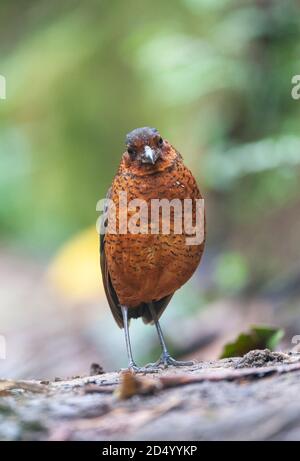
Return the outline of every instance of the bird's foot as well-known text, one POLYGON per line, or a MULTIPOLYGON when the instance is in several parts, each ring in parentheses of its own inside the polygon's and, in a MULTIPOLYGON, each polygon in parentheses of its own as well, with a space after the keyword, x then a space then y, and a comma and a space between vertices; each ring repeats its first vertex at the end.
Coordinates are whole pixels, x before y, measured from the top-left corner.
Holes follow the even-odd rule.
POLYGON ((145 366, 145 368, 151 369, 153 370, 159 368, 166 368, 170 366, 180 367, 181 366, 191 366, 195 364, 195 362, 191 361, 178 361, 172 358, 169 354, 165 354, 163 353, 157 362, 153 363, 150 363, 145 366))
POLYGON ((129 371, 133 373, 144 373, 142 374, 149 373, 154 373, 158 371, 157 369, 152 369, 145 367, 140 367, 138 366, 134 363, 130 363, 127 369, 121 369, 121 371, 129 371))

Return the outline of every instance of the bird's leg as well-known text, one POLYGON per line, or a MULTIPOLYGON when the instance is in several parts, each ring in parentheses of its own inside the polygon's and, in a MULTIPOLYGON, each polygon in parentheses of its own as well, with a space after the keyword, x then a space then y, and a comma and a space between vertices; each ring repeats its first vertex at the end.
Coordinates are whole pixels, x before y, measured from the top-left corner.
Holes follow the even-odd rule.
POLYGON ((129 331, 128 312, 128 308, 125 306, 121 305, 121 308, 123 319, 125 338, 127 352, 129 364, 128 365, 128 369, 135 372, 147 373, 151 372, 151 370, 137 366, 133 358, 130 339, 129 331))
POLYGON ((170 365, 177 366, 189 366, 194 365, 194 362, 190 361, 178 361, 172 358, 169 353, 167 349, 163 334, 158 320, 157 317, 156 312, 152 304, 150 304, 149 307, 151 314, 155 324, 159 339, 162 349, 162 354, 158 361, 154 363, 147 365, 148 368, 153 368, 162 366, 166 368, 170 365))
POLYGON ((121 306, 121 308, 123 319, 125 338, 126 346, 129 363, 129 368, 136 367, 136 365, 133 358, 131 346, 129 331, 128 312, 128 308, 125 306, 121 306))

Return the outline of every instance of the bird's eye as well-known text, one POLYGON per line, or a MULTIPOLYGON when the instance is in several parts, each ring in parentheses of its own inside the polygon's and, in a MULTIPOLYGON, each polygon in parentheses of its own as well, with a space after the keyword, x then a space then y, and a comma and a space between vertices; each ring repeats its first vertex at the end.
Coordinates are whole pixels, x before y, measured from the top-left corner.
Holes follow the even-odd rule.
POLYGON ((160 147, 163 143, 163 139, 161 136, 158 140, 158 144, 160 147))
POLYGON ((132 148, 129 147, 127 150, 128 154, 132 157, 134 157, 136 155, 136 151, 132 148))

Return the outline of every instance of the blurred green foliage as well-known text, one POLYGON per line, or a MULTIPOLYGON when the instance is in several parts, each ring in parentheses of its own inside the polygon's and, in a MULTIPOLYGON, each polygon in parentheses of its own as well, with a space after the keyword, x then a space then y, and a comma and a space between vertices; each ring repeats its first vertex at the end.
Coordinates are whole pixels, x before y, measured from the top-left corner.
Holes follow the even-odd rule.
POLYGON ((242 333, 236 338, 234 342, 225 344, 223 351, 220 358, 225 358, 238 357, 242 356, 252 350, 261 349, 267 349, 274 350, 280 342, 284 335, 284 331, 282 329, 263 325, 257 326, 252 326, 247 333, 242 333))
MULTIPOLYGON (((136 0, 123 1, 93 0, 88 1, 2 0, 0 7, 0 73, 7 78, 7 100, 0 102, 0 229, 1 237, 28 247, 38 254, 50 253, 65 239, 96 220, 95 206, 98 199, 104 196, 119 162, 126 133, 133 128, 146 125, 155 126, 181 151, 187 164, 197 176, 207 199, 209 244, 220 248, 221 258, 217 263, 215 283, 226 291, 238 290, 244 286, 256 267, 275 272, 282 259, 273 254, 269 265, 264 266, 266 257, 252 261, 253 252, 246 245, 258 228, 252 226, 271 213, 277 213, 299 200, 300 141, 299 132, 300 103, 291 98, 291 77, 300 73, 299 9, 297 0, 225 0, 185 0, 140 2, 136 0)), ((272 239, 274 229, 266 225, 272 239)))
POLYGON ((217 281, 217 287, 221 293, 225 293, 229 295, 239 293, 245 286, 248 280, 248 270, 247 263, 245 259, 240 253, 230 252, 225 252, 220 255, 217 261, 215 273, 216 283, 217 281))

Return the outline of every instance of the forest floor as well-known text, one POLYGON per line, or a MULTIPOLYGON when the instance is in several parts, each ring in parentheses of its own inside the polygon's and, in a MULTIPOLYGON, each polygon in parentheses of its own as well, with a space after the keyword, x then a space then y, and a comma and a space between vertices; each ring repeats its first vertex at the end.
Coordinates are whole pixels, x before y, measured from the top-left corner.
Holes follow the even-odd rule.
POLYGON ((251 351, 243 357, 198 363, 189 367, 171 368, 151 374, 132 374, 128 372, 102 373, 101 367, 93 366, 91 376, 71 378, 67 380, 43 381, 14 381, 0 380, 0 440, 9 440, 179 440, 300 440, 300 354, 264 351, 251 351))

